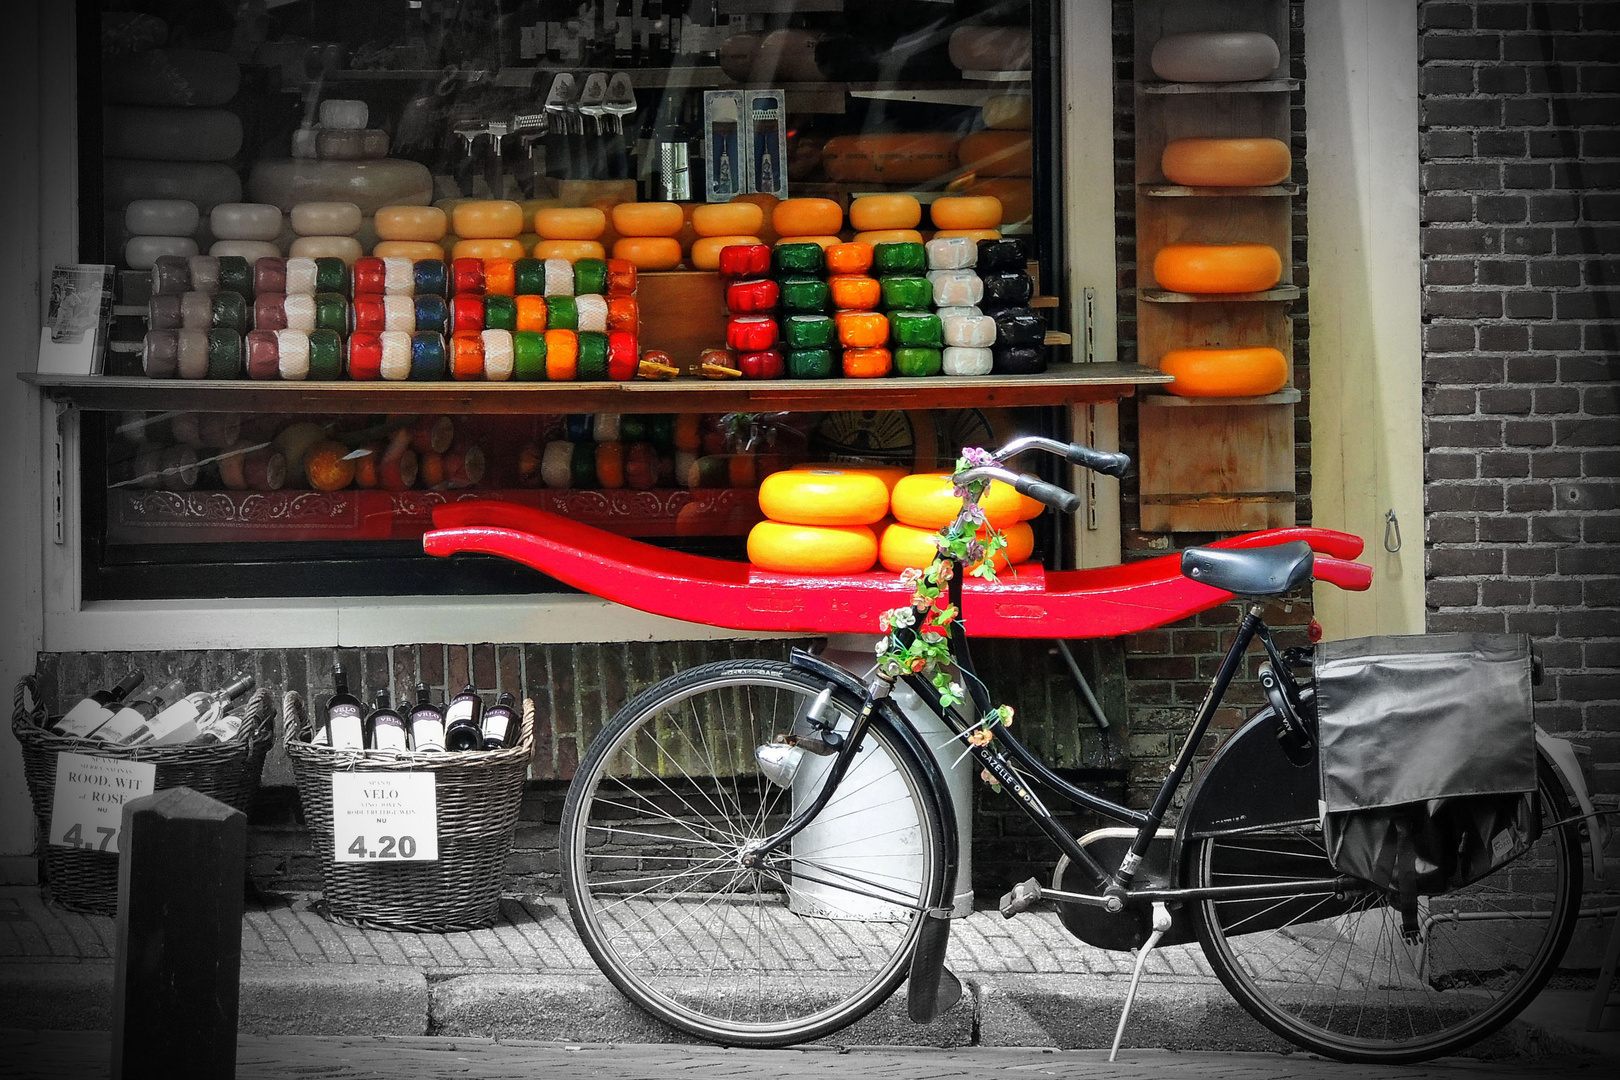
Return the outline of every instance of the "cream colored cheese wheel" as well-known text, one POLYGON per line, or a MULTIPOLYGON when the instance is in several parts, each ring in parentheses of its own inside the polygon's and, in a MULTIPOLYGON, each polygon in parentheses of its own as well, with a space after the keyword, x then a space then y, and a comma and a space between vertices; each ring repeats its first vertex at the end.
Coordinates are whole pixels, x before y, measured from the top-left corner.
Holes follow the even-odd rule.
POLYGON ((290 245, 288 252, 289 257, 317 258, 330 257, 343 259, 347 263, 351 263, 364 254, 358 240, 351 236, 301 236, 290 245))
POLYGON ((321 126, 328 129, 351 130, 361 130, 367 127, 369 116, 368 104, 364 101, 356 99, 329 99, 321 102, 319 110, 319 118, 321 126))
MULTIPOLYGON (((139 199, 129 203, 124 209, 124 223, 129 235, 191 236, 196 232, 200 223, 200 213, 196 204, 187 200, 171 199, 139 199)), ((278 223, 281 214, 277 211, 278 223)))
POLYGON ((380 241, 395 241, 436 242, 448 232, 448 219, 444 211, 434 206, 388 206, 379 208, 374 216, 374 226, 380 241))
POLYGON ((190 256, 198 254, 198 246, 194 238, 188 237, 156 236, 133 236, 126 242, 124 250, 124 261, 130 269, 143 270, 150 269, 157 258, 168 255, 190 256))
POLYGON ((758 204, 745 202, 702 204, 691 211, 691 222, 693 229, 699 237, 755 236, 764 223, 764 211, 758 204))
POLYGON ((1001 130, 1030 130, 1033 125, 1032 105, 1033 99, 1030 94, 1007 94, 989 98, 981 108, 982 117, 986 128, 1001 130))
POLYGON ((337 201, 299 203, 293 206, 289 218, 293 231, 302 237, 353 236, 360 230, 363 216, 360 208, 356 203, 337 201))
POLYGON ((209 216, 209 230, 217 240, 275 241, 280 235, 284 224, 282 211, 276 206, 263 203, 222 203, 213 208, 209 216))
POLYGON ((283 252, 274 242, 254 240, 216 240, 210 247, 208 253, 212 256, 234 256, 244 258, 251 264, 260 258, 268 258, 279 257, 283 252))
POLYGON ((786 470, 768 475, 759 486, 760 510, 771 520, 797 524, 840 526, 873 524, 887 515, 889 508, 889 488, 876 476, 833 468, 822 469, 786 470))
POLYGON ((1280 62, 1279 46, 1266 34, 1250 31, 1202 31, 1167 35, 1154 44, 1150 64, 1158 78, 1173 82, 1225 82, 1259 80, 1271 76, 1280 62))

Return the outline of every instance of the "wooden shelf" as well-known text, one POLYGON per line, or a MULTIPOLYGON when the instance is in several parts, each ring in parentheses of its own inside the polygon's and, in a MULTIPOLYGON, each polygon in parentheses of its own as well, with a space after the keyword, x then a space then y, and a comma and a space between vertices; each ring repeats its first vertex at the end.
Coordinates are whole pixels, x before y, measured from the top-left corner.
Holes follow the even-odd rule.
POLYGON ((1290 182, 1276 185, 1252 187, 1229 187, 1187 186, 1168 183, 1147 183, 1138 185, 1138 192, 1145 196, 1165 198, 1186 197, 1249 197, 1292 196, 1297 194, 1299 189, 1297 184, 1290 182))
POLYGON ((336 382, 229 381, 66 376, 23 373, 17 377, 54 399, 96 412, 132 409, 331 414, 401 413, 504 414, 819 411, 1038 406, 1110 401, 1134 394, 1136 386, 1167 383, 1172 377, 1151 368, 1129 363, 1064 364, 1054 364, 1042 375, 814 380, 716 381, 685 377, 676 380, 584 383, 336 382))
POLYGON ((1281 285, 1270 290, 1252 293, 1224 293, 1190 294, 1159 289, 1143 289, 1138 292, 1139 299, 1150 303, 1167 304, 1198 303, 1239 303, 1285 301, 1298 299, 1301 294, 1298 287, 1291 285, 1281 285))
POLYGON ((1290 92, 1301 88, 1299 80, 1285 78, 1235 82, 1211 83, 1143 82, 1138 84, 1138 89, 1142 94, 1155 95, 1233 94, 1240 93, 1277 93, 1290 92))
POLYGON ((1231 397, 1188 397, 1165 393, 1144 395, 1139 400, 1139 407, 1212 407, 1287 404, 1300 402, 1302 395, 1298 389, 1289 387, 1268 395, 1231 397))

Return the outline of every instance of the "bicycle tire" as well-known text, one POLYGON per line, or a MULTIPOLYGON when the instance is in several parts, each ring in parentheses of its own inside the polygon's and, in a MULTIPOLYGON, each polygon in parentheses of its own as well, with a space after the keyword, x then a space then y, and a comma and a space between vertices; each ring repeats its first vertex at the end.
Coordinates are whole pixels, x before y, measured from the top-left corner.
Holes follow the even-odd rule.
MULTIPOLYGON (((1542 988, 1562 957, 1578 917, 1582 882, 1578 822, 1547 828, 1529 852, 1462 890, 1423 900, 1429 917, 1421 949, 1402 942, 1399 915, 1374 888, 1350 897, 1296 897, 1273 901, 1200 901, 1190 907, 1195 929, 1207 960, 1230 993, 1263 1025, 1297 1046, 1346 1062, 1408 1064, 1462 1051, 1507 1024, 1542 988), (1281 922, 1278 926, 1244 933, 1243 923, 1281 922)), ((1319 827, 1202 840, 1189 849, 1186 880, 1196 887, 1258 880, 1267 876, 1253 859, 1287 858, 1271 877, 1332 878, 1319 827)), ((1542 760, 1538 767, 1538 800, 1543 823, 1570 819, 1569 803, 1551 768, 1542 760)))
MULTIPOLYGON (((601 970, 634 1003, 671 1027, 719 1044, 755 1047, 783 1046, 822 1037, 855 1022, 886 999, 906 976, 929 901, 943 894, 943 828, 925 769, 886 720, 876 717, 831 803, 765 869, 749 870, 738 859, 743 847, 784 824, 794 796, 761 777, 753 748, 789 731, 795 718, 829 684, 786 663, 749 660, 708 664, 668 678, 628 703, 590 746, 569 789, 561 822, 561 874, 574 926, 601 970), (839 824, 860 806, 882 815, 880 831, 839 836, 839 824)), ((799 769, 804 799, 832 759, 806 755, 799 769)), ((847 730, 860 702, 841 688, 830 697, 841 730, 847 730)))

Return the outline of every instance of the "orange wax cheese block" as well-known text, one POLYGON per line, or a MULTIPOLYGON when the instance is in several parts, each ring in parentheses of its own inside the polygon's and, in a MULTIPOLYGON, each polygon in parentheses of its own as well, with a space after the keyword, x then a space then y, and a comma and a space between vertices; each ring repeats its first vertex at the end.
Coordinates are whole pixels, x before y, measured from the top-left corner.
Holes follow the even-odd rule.
POLYGON ((774 242, 776 246, 789 243, 816 243, 824 249, 843 243, 842 238, 834 234, 825 235, 783 235, 774 242))
POLYGON ((525 257, 526 253, 521 245, 516 239, 506 238, 462 238, 455 243, 449 254, 452 259, 468 258, 491 259, 516 259, 525 257))
POLYGON ((872 265, 874 253, 870 244, 855 242, 835 245, 824 248, 824 256, 827 272, 833 275, 850 275, 865 274, 872 265))
POLYGON ((875 476, 833 468, 780 471, 765 477, 759 488, 760 510, 771 520, 796 524, 841 526, 873 524, 887 515, 889 507, 889 488, 875 476))
POLYGON ((996 228, 1002 223, 1019 222, 1030 218, 1033 212, 1033 187, 1031 178, 1019 177, 993 177, 976 180, 963 191, 965 195, 971 197, 993 197, 1001 203, 1001 217, 999 223, 983 228, 996 228))
MULTIPOLYGON (((914 229, 888 229, 884 230, 863 231, 855 234, 854 242, 872 246, 884 243, 923 243, 922 233, 914 229)), ((794 238, 802 241, 805 238, 794 238)))
POLYGON ((829 178, 837 182, 910 184, 928 182, 956 168, 957 134, 942 132, 918 132, 914 133, 851 135, 837 136, 828 140, 823 149, 822 164, 829 178))
POLYGON ((921 205, 915 197, 908 194, 876 194, 858 197, 851 202, 849 210, 849 224, 858 231, 900 230, 914 229, 922 220, 921 205))
POLYGON ((900 479, 910 474, 910 470, 900 466, 870 465, 860 465, 841 463, 800 462, 790 466, 791 470, 797 471, 810 470, 832 470, 847 473, 856 473, 875 477, 884 483, 886 491, 891 492, 900 479))
POLYGON ((835 316, 836 328, 840 343, 848 349, 875 348, 886 344, 889 334, 888 318, 880 313, 862 310, 839 311, 835 316))
POLYGON ((1167 245, 1154 257, 1153 274, 1159 287, 1172 291, 1192 294, 1260 292, 1272 288, 1280 281, 1282 270, 1281 258, 1275 249, 1266 244, 1248 243, 1219 244, 1209 243, 1183 243, 1167 245))
POLYGON ((627 236, 616 241, 613 248, 613 257, 632 263, 638 270, 647 271, 671 270, 680 265, 682 255, 680 242, 672 237, 666 236, 655 237, 627 236))
POLYGON ((797 198, 780 201, 772 211, 772 226, 781 237, 805 237, 835 234, 843 227, 844 222, 842 209, 836 201, 822 198, 797 198))
POLYGON ((765 214, 764 209, 756 203, 742 202, 703 204, 694 208, 691 214, 691 224, 698 237, 711 237, 749 235, 757 235, 764 222, 765 214))
POLYGON ((1269 347, 1248 347, 1244 348, 1186 348, 1167 351, 1159 360, 1160 370, 1176 377, 1166 388, 1171 394, 1191 397, 1226 397, 1259 396, 1270 394, 1286 385, 1288 374, 1286 358, 1279 350, 1269 347))
POLYGON ((884 347, 855 347, 845 349, 842 355, 842 369, 845 377, 854 378, 879 378, 889 375, 893 368, 893 359, 891 351, 884 347))
POLYGON ((747 546, 750 562, 761 569, 780 573, 822 575, 864 573, 876 563, 878 554, 877 538, 872 529, 863 525, 837 527, 792 524, 767 520, 756 524, 749 533, 747 546))
MULTIPOLYGON (((903 479, 896 485, 891 496, 891 510, 895 518, 902 523, 916 527, 937 530, 953 522, 960 511, 961 499, 955 495, 949 472, 916 473, 903 479)), ((979 502, 988 523, 999 529, 1006 529, 1020 521, 1022 508, 1018 493, 1012 486, 1000 481, 992 481, 979 502)))
POLYGON ((545 239, 536 243, 529 253, 536 259, 563 259, 571 262, 589 258, 601 259, 606 257, 606 250, 600 242, 592 240, 553 240, 545 239))
MULTIPOLYGON (((937 530, 914 527, 893 521, 882 529, 879 538, 879 560, 885 569, 897 573, 909 568, 926 569, 939 552, 934 541, 938 534, 937 530)), ((1028 560, 1034 549, 1034 530, 1025 522, 1018 522, 1002 531, 1008 546, 996 556, 993 566, 997 573, 1028 560)))
POLYGON ((875 278, 862 274, 836 274, 827 279, 834 308, 840 311, 869 311, 876 308, 881 298, 881 285, 875 278))
POLYGON ((939 230, 934 233, 934 239, 953 237, 965 237, 975 241, 988 239, 993 240, 1001 239, 1001 233, 994 229, 954 229, 950 230, 939 230))
POLYGON ((1171 141, 1166 146, 1161 157, 1161 168, 1168 182, 1188 186, 1239 187, 1276 185, 1285 181, 1292 171, 1289 147, 1279 140, 1266 138, 1184 138, 1171 141))
POLYGON ((672 237, 678 234, 686 221, 681 206, 673 202, 627 202, 614 205, 611 210, 612 228, 621 237, 672 237))
POLYGON ((962 138, 958 147, 958 167, 989 177, 1012 176, 1031 176, 1033 172, 1031 133, 1024 131, 985 130, 970 134, 962 138))
POLYGON ((986 196, 944 196, 934 200, 930 207, 930 218, 936 228, 954 230, 975 229, 996 229, 1003 220, 1003 206, 997 198, 986 196))
POLYGON ((388 206, 379 208, 374 216, 374 227, 379 239, 386 241, 403 241, 434 242, 442 238, 448 230, 448 217, 441 208, 430 206, 388 206))
POLYGON ((748 246, 757 245, 762 242, 759 237, 748 235, 703 236, 692 244, 690 262, 693 268, 699 270, 717 270, 720 251, 729 246, 748 246))
POLYGON ((517 202, 508 200, 471 200, 455 206, 451 212, 452 230, 459 236, 466 239, 513 238, 523 231, 523 209, 517 202))
POLYGON ((534 214, 534 231, 543 238, 550 240, 594 240, 600 237, 607 227, 607 217, 603 211, 595 207, 550 207, 536 210, 534 214))
POLYGON ((373 247, 372 255, 381 258, 405 258, 413 261, 445 259, 444 247, 437 243, 422 241, 384 240, 373 247))

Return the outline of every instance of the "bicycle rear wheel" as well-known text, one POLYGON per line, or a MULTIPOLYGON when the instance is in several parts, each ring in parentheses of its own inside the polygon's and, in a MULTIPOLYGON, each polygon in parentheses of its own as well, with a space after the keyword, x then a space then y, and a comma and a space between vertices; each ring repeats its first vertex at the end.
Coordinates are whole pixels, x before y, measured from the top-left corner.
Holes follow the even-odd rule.
MULTIPOLYGON (((788 665, 766 661, 728 661, 689 670, 652 688, 625 707, 590 747, 570 788, 561 826, 562 879, 576 929, 602 970, 630 999, 667 1024, 709 1040, 733 1045, 779 1046, 821 1037, 854 1022, 888 997, 905 976, 921 925, 920 913, 938 893, 946 871, 939 841, 943 828, 923 770, 907 746, 884 724, 874 721, 832 800, 807 828, 757 870, 741 864, 746 848, 780 828, 818 789, 832 759, 805 755, 792 791, 773 785, 759 771, 753 750, 788 731, 828 684, 788 665)), ((822 716, 847 732, 860 705, 845 692, 835 692, 822 716)))
MULTIPOLYGON (((1191 907, 1195 928, 1205 955, 1227 989, 1261 1023, 1298 1046, 1344 1061, 1399 1064, 1455 1053, 1489 1035, 1512 1019, 1537 994, 1559 962, 1578 916, 1581 887, 1580 847, 1576 824, 1545 828, 1531 851, 1464 889, 1420 900, 1420 941, 1410 944, 1403 939, 1401 914, 1373 889, 1342 896, 1300 896, 1280 900, 1202 901, 1191 907)), ((1189 852, 1187 881, 1196 887, 1333 877, 1318 828, 1200 840, 1189 852)), ((1544 825, 1571 817, 1567 799, 1548 765, 1539 765, 1539 808, 1544 825)))

